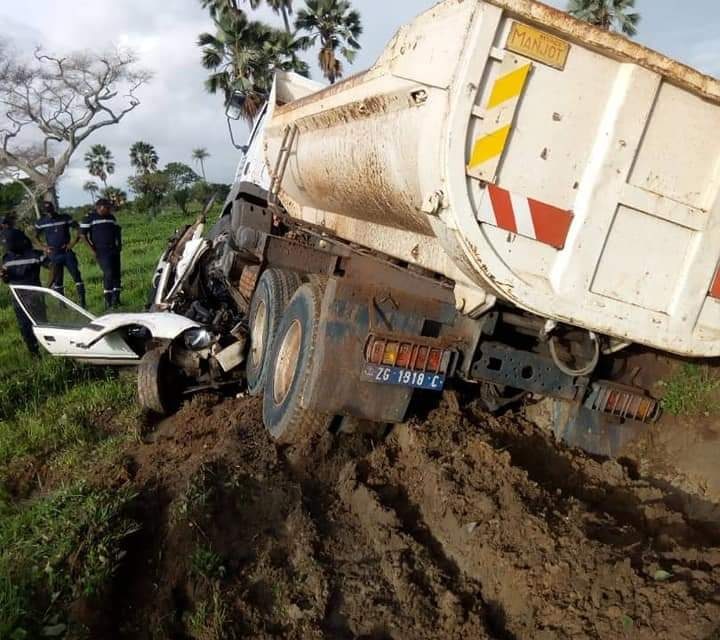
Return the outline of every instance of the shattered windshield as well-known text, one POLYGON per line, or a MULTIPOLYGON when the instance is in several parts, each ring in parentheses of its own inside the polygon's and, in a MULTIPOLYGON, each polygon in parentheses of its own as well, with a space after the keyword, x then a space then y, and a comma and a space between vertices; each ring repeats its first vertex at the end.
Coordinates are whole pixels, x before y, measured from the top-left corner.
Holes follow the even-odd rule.
POLYGON ((13 288, 14 293, 23 307, 36 325, 45 326, 51 326, 60 328, 77 329, 85 327, 92 321, 92 317, 79 311, 60 296, 55 295, 51 291, 20 288, 13 288))

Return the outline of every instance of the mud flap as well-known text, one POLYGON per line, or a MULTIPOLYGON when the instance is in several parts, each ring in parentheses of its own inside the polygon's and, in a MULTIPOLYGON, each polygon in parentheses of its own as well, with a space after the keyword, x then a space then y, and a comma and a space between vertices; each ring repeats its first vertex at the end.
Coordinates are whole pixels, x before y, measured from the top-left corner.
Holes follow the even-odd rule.
POLYGON ((360 374, 365 363, 364 347, 369 333, 380 321, 385 332, 421 336, 425 320, 422 315, 398 311, 391 300, 379 301, 368 295, 368 289, 361 290, 341 280, 330 279, 326 288, 317 349, 317 355, 310 385, 302 403, 304 407, 319 412, 353 417, 375 422, 399 423, 403 421, 414 392, 409 387, 381 385, 361 380, 360 374))
POLYGON ((593 455, 598 455, 614 458, 619 457, 626 446, 641 436, 649 427, 641 422, 618 419, 570 402, 555 399, 552 403, 552 420, 553 430, 557 439, 572 447, 579 448, 593 455))

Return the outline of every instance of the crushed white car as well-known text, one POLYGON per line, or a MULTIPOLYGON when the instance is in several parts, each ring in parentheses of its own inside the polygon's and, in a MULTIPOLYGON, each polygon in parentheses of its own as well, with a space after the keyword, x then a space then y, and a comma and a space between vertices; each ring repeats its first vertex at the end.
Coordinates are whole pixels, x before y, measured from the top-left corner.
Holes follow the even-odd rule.
POLYGON ((141 407, 158 414, 167 414, 176 408, 183 396, 205 389, 216 389, 239 382, 244 378, 239 366, 244 362, 247 332, 242 321, 244 317, 222 287, 213 290, 210 264, 216 254, 213 241, 204 237, 205 224, 202 216, 196 223, 178 231, 171 239, 159 262, 153 280, 148 313, 111 313, 97 317, 58 293, 46 288, 21 285, 11 285, 13 296, 32 322, 34 332, 40 344, 53 356, 69 358, 87 364, 138 367, 138 394, 141 407), (203 303, 212 298, 212 305, 203 303))
POLYGON ((40 344, 53 356, 71 358, 81 362, 105 365, 135 365, 142 359, 148 341, 171 342, 184 335, 194 335, 203 328, 196 322, 174 313, 113 313, 97 317, 53 290, 40 287, 12 284, 11 289, 15 299, 33 323, 33 331, 40 344))

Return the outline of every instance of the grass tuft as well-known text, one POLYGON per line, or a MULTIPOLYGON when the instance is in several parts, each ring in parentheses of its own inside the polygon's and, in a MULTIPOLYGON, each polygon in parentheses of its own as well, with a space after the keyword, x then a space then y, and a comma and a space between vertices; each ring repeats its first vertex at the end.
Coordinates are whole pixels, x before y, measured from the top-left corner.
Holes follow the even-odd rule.
POLYGON ((198 546, 192 554, 190 561, 191 573, 209 580, 221 579, 225 577, 226 573, 226 568, 224 565, 222 557, 207 546, 198 546))
POLYGON ((716 414, 720 409, 720 397, 718 393, 720 386, 720 378, 714 375, 709 367, 693 364, 685 364, 664 385, 666 390, 662 402, 664 410, 673 415, 678 415, 694 416, 706 414, 716 414))
POLYGON ((228 609, 223 599, 219 585, 214 584, 208 598, 200 601, 196 606, 194 611, 187 621, 187 625, 190 636, 195 640, 224 640, 235 636, 229 623, 228 609))
POLYGON ((58 618, 69 603, 81 597, 91 598, 99 595, 118 567, 124 555, 123 541, 139 530, 138 524, 125 516, 128 506, 136 496, 128 489, 112 490, 98 489, 81 482, 66 487, 35 500, 28 506, 20 506, 7 512, 0 523, 0 638, 22 637, 23 632, 33 636, 44 623, 58 618))

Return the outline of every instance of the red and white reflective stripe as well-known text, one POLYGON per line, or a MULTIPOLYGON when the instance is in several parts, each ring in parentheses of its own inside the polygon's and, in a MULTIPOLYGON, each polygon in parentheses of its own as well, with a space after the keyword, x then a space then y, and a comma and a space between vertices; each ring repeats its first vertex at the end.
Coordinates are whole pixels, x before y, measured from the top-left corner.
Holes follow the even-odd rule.
POLYGON ((564 248, 574 215, 570 212, 508 191, 491 184, 488 184, 478 212, 478 221, 527 237, 560 249, 564 248))
POLYGON ((720 299, 720 268, 718 268, 709 292, 710 297, 717 298, 715 299, 720 299))

